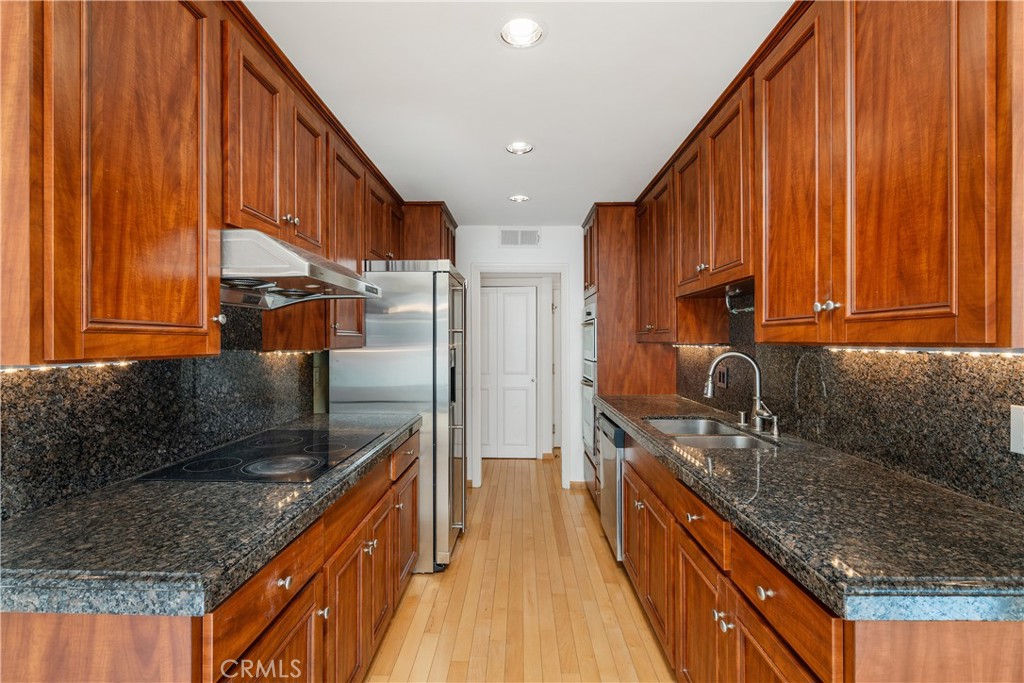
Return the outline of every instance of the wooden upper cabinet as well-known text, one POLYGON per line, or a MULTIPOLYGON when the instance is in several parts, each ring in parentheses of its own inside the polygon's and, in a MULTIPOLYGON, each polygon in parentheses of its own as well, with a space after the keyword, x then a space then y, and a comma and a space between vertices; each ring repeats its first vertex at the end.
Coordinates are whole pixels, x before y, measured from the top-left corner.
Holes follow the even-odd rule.
POLYGON ((721 285, 750 276, 752 272, 751 266, 749 212, 749 195, 752 164, 752 106, 751 83, 748 79, 721 108, 706 128, 705 141, 707 169, 708 207, 705 244, 705 287, 721 285))
POLYGON ((752 165, 752 85, 748 79, 720 108, 715 116, 682 152, 674 165, 676 238, 676 295, 684 296, 749 277, 752 273, 750 214, 750 192, 752 165))
POLYGON ((287 130, 286 121, 289 117, 286 80, 262 50, 257 47, 231 22, 224 20, 224 90, 225 124, 224 217, 227 224, 234 227, 259 229, 275 237, 286 238, 292 225, 282 219, 287 212, 284 207, 287 181, 282 142, 287 130))
POLYGON ((285 229, 288 241, 322 256, 329 257, 326 247, 329 235, 327 202, 329 190, 327 179, 328 138, 326 125, 321 116, 298 95, 294 93, 290 98, 290 117, 288 135, 288 148, 289 156, 285 175, 288 186, 286 208, 290 229, 285 229))
POLYGON ((598 288, 598 263, 599 259, 598 244, 597 213, 596 205, 591 211, 583 225, 584 235, 584 299, 597 292, 598 288))
MULTIPOLYGON (((362 272, 365 249, 363 245, 366 186, 364 168, 346 144, 336 136, 332 135, 330 149, 328 207, 331 253, 332 260, 358 273, 362 272)), ((362 347, 365 343, 364 320, 364 302, 360 300, 336 300, 328 302, 328 347, 333 349, 362 347)))
POLYGON ((817 2, 808 9, 755 70, 755 146, 758 151, 754 177, 755 272, 757 280, 755 302, 758 341, 815 343, 832 341, 831 327, 820 324, 812 305, 832 298, 832 232, 833 210, 830 142, 832 138, 830 2, 817 2))
POLYGON ((672 173, 666 173, 641 201, 637 223, 638 271, 637 341, 675 343, 676 337, 675 269, 675 241, 672 173))
POLYGON ((857 343, 960 344, 982 345, 996 342, 995 162, 996 158, 996 2, 910 2, 849 2, 835 4, 836 91, 847 96, 837 104, 835 144, 845 202, 838 215, 847 215, 846 240, 836 240, 832 301, 842 306, 830 313, 836 339, 857 343))
MULTIPOLYGON (((43 168, 42 251, 45 277, 19 285, 38 287, 42 294, 42 357, 20 358, 34 362, 111 358, 139 358, 211 354, 219 350, 219 329, 210 320, 218 312, 219 280, 220 170, 219 25, 209 17, 212 7, 201 3, 47 3, 42 6, 42 32, 49 42, 44 54, 43 77, 47 84, 42 126, 51 156, 43 168)), ((5 361, 18 350, 4 350, 5 361)))
POLYGON ((673 169, 676 197, 677 218, 676 241, 676 294, 680 296, 704 289, 705 251, 706 236, 705 221, 707 201, 706 189, 705 148, 701 140, 697 139, 682 152, 673 169))
POLYGON ((455 232, 458 226, 444 202, 407 202, 402 207, 400 234, 401 258, 409 260, 435 260, 440 259, 455 262, 455 232))
POLYGON ((400 247, 402 220, 401 206, 384 184, 371 174, 367 174, 366 222, 364 230, 366 254, 366 260, 397 259, 400 247))

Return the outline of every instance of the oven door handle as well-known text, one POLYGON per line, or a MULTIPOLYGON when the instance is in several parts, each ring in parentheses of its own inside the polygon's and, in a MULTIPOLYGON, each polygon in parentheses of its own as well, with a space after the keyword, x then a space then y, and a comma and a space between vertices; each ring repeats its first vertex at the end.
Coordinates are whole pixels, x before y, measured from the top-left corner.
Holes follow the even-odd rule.
POLYGON ((584 379, 582 380, 581 381, 581 385, 585 387, 592 388, 593 388, 594 384, 592 380, 584 379))

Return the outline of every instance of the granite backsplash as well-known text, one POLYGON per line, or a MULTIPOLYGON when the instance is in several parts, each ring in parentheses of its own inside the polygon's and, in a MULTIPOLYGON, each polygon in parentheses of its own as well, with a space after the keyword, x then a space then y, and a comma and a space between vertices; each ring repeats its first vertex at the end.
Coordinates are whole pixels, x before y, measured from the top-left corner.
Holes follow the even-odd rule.
POLYGON ((217 357, 138 362, 124 366, 54 368, 50 370, 17 370, 0 373, 0 518, 7 519, 81 495, 230 441, 312 413, 312 355, 261 353, 249 351, 224 351, 217 357))
MULTIPOLYGON (((761 366, 764 402, 780 417, 783 431, 878 463, 1012 511, 1024 513, 1024 456, 1009 452, 1009 405, 1024 405, 1024 357, 987 354, 978 356, 913 353, 870 353, 831 351, 827 348, 755 344, 753 313, 731 315, 730 348, 753 355, 761 366)), ((678 348, 677 367, 677 390, 680 395, 728 411, 749 410, 754 376, 749 364, 733 360, 724 361, 720 367, 729 367, 728 388, 717 388, 714 399, 701 397, 709 363, 727 348, 678 348)))

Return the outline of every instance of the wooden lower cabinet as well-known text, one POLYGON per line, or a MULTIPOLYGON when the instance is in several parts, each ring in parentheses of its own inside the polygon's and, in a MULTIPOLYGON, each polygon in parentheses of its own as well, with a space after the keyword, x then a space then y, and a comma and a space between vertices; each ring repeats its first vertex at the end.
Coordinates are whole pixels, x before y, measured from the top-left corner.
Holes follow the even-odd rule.
POLYGON ((721 601, 725 576, 697 546, 694 540, 680 528, 676 528, 674 537, 676 632, 676 679, 685 683, 703 683, 721 680, 719 649, 720 643, 717 613, 723 609, 721 601))
POLYGON ((326 563, 324 569, 327 593, 327 603, 331 611, 324 645, 325 663, 324 680, 328 683, 345 683, 361 680, 369 662, 369 646, 364 625, 366 620, 364 579, 363 559, 365 555, 365 535, 357 532, 326 563))
POLYGON ((724 642, 719 651, 722 658, 720 665, 722 680, 740 683, 772 683, 779 682, 810 683, 821 680, 812 674, 789 649, 781 637, 771 629, 730 585, 725 584, 723 594, 727 598, 724 613, 719 620, 719 632, 724 642))
POLYGON ((419 535, 418 508, 419 466, 414 462, 395 484, 395 521, 394 525, 395 541, 394 545, 397 568, 397 582, 396 601, 404 592, 408 584, 418 556, 419 535))
POLYGON ((323 624, 329 613, 324 607, 322 577, 318 575, 298 594, 252 647, 238 660, 234 669, 227 672, 222 680, 243 681, 286 681, 315 683, 323 679, 323 624))
POLYGON ((668 510, 642 482, 629 465, 624 465, 623 505, 626 522, 624 530, 624 561, 629 575, 641 599, 645 611, 669 659, 673 660, 672 567, 672 537, 675 524, 668 510))
POLYGON ((370 652, 374 651, 382 638, 393 613, 393 597, 396 592, 397 574, 394 575, 392 522, 394 518, 393 511, 393 491, 389 491, 372 512, 367 523, 367 545, 366 598, 368 613, 370 652))

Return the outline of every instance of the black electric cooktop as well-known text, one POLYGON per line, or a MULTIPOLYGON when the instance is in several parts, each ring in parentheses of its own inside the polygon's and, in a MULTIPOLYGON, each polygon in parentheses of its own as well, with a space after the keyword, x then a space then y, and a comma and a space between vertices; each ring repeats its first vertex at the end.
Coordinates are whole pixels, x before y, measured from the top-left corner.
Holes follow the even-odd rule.
POLYGON ((239 481, 297 483, 311 482, 339 464, 357 455, 371 442, 381 436, 384 432, 358 431, 336 432, 332 435, 328 430, 272 429, 206 452, 190 460, 177 463, 140 477, 144 480, 239 481))

